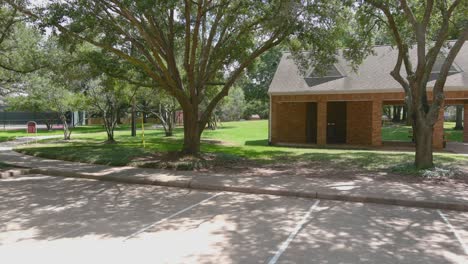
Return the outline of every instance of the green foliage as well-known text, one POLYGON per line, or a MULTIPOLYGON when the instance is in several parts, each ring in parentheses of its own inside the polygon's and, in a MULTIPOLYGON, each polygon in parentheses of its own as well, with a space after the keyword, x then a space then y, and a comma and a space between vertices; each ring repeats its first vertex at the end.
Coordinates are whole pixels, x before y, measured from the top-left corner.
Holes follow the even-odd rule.
MULTIPOLYGON (((174 0, 168 1, 121 1, 117 0, 97 1, 57 1, 47 4, 42 8, 32 8, 14 0, 5 0, 34 19, 44 27, 51 27, 58 31, 63 43, 73 42, 78 43, 85 41, 101 49, 103 53, 108 53, 132 66, 137 75, 144 72, 143 81, 136 77, 138 84, 155 84, 177 100, 185 113, 187 140, 184 149, 187 153, 198 152, 199 138, 217 104, 227 95, 230 89, 242 75, 243 71, 265 52, 279 44, 297 29, 297 19, 301 11, 301 0, 286 0, 258 1, 254 0, 191 1, 174 0)), ((124 76, 136 85, 135 78, 124 76)), ((120 70, 113 67, 114 74, 120 70)))
POLYGON ((281 45, 270 50, 257 59, 254 64, 251 65, 246 73, 245 79, 241 83, 242 88, 244 91, 246 101, 250 103, 250 101, 259 100, 266 102, 269 101, 268 93, 268 89, 270 84, 272 80, 282 55, 283 45, 281 45))
POLYGON ((25 19, 19 16, 18 12, 0 2, 0 95, 10 93, 21 88, 21 78, 24 74, 33 72, 49 65, 49 60, 53 58, 45 39, 41 35, 40 31, 35 28, 30 24, 26 23, 25 19))
POLYGON ((10 110, 38 112, 56 112, 62 114, 71 111, 78 111, 83 109, 85 105, 85 100, 83 95, 79 93, 74 93, 66 88, 56 83, 52 80, 50 75, 44 74, 42 76, 36 73, 28 76, 28 82, 24 84, 26 86, 21 94, 17 95, 12 95, 6 99, 10 110))
POLYGON ((256 99, 258 100, 252 100, 247 103, 244 112, 244 117, 245 119, 249 119, 252 115, 258 115, 263 119, 267 119, 269 115, 269 101, 265 102, 264 100, 260 100, 256 99))
POLYGON ((303 17, 300 24, 301 28, 295 36, 289 43, 292 54, 302 73, 305 74, 309 73, 312 69, 319 74, 324 74, 329 66, 336 62, 338 52, 341 51, 351 64, 352 67, 356 69, 366 55, 371 53, 371 47, 372 43, 358 32, 355 26, 358 22, 354 20, 353 12, 354 1, 348 1, 333 0, 329 1, 320 1, 317 6, 315 1, 305 1, 303 17))
POLYGON ((223 121, 238 121, 242 118, 245 107, 246 102, 245 101, 244 94, 243 90, 239 87, 235 87, 229 91, 229 95, 222 100, 215 110, 215 115, 219 117, 223 121))

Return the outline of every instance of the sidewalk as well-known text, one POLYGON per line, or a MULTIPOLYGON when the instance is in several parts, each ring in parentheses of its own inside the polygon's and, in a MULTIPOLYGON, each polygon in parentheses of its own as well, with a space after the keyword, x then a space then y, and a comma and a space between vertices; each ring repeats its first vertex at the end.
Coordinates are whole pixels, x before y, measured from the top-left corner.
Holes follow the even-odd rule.
POLYGON ((340 181, 324 179, 297 177, 266 177, 235 175, 203 174, 196 172, 187 172, 127 167, 115 167, 53 160, 24 155, 11 150, 14 146, 25 142, 25 139, 0 143, 0 161, 13 165, 27 168, 31 168, 30 172, 55 176, 73 177, 141 184, 146 184, 206 190, 211 190, 301 197, 360 202, 364 202, 407 206, 468 211, 468 191, 464 186, 452 187, 440 185, 415 184, 384 181, 365 181, 361 180, 347 181, 340 181))

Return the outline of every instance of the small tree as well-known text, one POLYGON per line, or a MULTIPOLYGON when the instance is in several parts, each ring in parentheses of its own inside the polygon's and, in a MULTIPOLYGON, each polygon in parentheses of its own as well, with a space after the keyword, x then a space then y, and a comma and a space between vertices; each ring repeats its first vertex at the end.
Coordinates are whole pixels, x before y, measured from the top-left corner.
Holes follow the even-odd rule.
POLYGON ((243 116, 244 109, 246 104, 243 90, 239 87, 234 87, 229 93, 228 97, 225 97, 215 110, 214 113, 219 117, 221 121, 236 121, 240 120, 243 116))
POLYGON ((91 110, 102 116, 107 135, 107 139, 106 143, 112 144, 116 142, 114 136, 114 132, 117 125, 119 112, 124 106, 128 106, 133 90, 127 83, 106 76, 102 76, 89 82, 86 91, 91 110))
POLYGON ((144 113, 149 113, 159 119, 162 125, 165 132, 165 136, 168 137, 173 136, 173 131, 175 124, 175 113, 179 106, 176 100, 172 97, 168 96, 164 90, 156 88, 140 88, 137 94, 138 102, 139 102, 137 106, 138 110, 144 113))
POLYGON ((368 29, 360 32, 368 36, 375 32, 371 29, 376 25, 381 25, 393 41, 398 50, 398 55, 394 69, 390 74, 402 87, 406 95, 405 99, 409 117, 411 118, 416 141, 415 166, 420 169, 433 167, 433 129, 444 103, 444 85, 455 58, 468 37, 468 25, 466 17, 468 5, 462 0, 445 1, 439 0, 415 0, 411 1, 403 0, 366 0, 361 2, 360 8, 357 13, 360 27, 368 29), (443 62, 437 75, 435 83, 432 88, 432 99, 428 93, 428 83, 432 74, 434 66, 439 59, 443 62), (410 50, 413 46, 416 50, 416 65, 414 68, 410 55, 410 50), (448 47, 447 43, 449 37, 453 35, 457 36, 457 40, 448 47))

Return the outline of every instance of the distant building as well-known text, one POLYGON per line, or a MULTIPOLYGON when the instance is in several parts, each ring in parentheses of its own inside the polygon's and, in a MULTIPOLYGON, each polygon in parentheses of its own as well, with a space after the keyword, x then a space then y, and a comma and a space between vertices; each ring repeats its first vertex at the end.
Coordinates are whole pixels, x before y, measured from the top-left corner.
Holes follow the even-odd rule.
MULTIPOLYGON (((379 46, 374 48, 374 54, 367 57, 360 66, 357 72, 353 71, 343 56, 338 56, 338 61, 327 70, 324 76, 318 74, 312 69, 304 75, 300 73, 297 65, 288 53, 284 53, 279 64, 269 89, 270 101, 269 140, 271 144, 315 144, 319 145, 336 144, 366 145, 377 146, 382 145, 381 131, 382 123, 382 105, 403 105, 405 95, 400 84, 389 75, 396 63, 398 50, 388 46, 379 46)), ((465 43, 455 60, 447 78, 445 86, 445 105, 464 105, 465 118, 464 142, 468 142, 468 43, 465 43)), ((434 148, 443 148, 443 111, 441 111, 439 120, 434 127, 434 148)), ((429 95, 445 56, 441 55, 434 65, 434 70, 428 83, 429 95)), ((416 50, 412 49, 411 58, 416 58, 416 50)))
MULTIPOLYGON (((48 124, 55 125, 59 125, 62 123, 57 113, 53 112, 38 112, 16 111, 9 111, 7 106, 0 97, 0 130, 2 127, 11 126, 25 125, 29 121, 35 121, 39 125, 44 125, 48 124)), ((85 124, 86 115, 84 111, 78 111, 74 112, 69 112, 67 120, 68 120, 68 124, 72 126, 83 125, 85 124)))

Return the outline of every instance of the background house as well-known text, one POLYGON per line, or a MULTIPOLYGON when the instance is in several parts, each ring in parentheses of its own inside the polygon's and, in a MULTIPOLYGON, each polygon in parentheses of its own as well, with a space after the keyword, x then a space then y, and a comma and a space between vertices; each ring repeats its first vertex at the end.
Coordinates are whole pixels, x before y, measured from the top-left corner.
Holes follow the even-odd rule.
MULTIPOLYGON (((312 69, 304 75, 300 71, 289 53, 284 53, 282 57, 272 82, 269 88, 270 104, 269 140, 271 144, 341 144, 382 146, 381 130, 382 126, 382 106, 387 105, 404 105, 404 93, 399 83, 392 78, 389 73, 393 70, 397 57, 398 51, 389 46, 375 46, 375 54, 367 57, 359 68, 357 72, 353 71, 349 64, 342 56, 338 56, 338 61, 328 69, 322 77, 312 69)), ((445 87, 445 105, 464 105, 464 141, 468 143, 468 44, 465 43, 458 55, 450 71, 445 87)), ((434 148, 443 148, 443 109, 439 119, 434 128, 434 148)), ((441 55, 435 65, 428 87, 429 95, 445 56, 441 55)), ((415 59, 415 50, 411 50, 411 58, 415 59)))
MULTIPOLYGON (((42 128, 46 128, 46 124, 56 125, 60 125, 62 123, 57 113, 53 112, 38 112, 16 111, 9 111, 7 106, 0 96, 0 129, 8 129, 23 128, 28 121, 34 121, 42 128)), ((85 124, 86 114, 84 111, 78 111, 74 112, 68 112, 68 121, 69 125, 74 126, 83 125, 85 124)))

